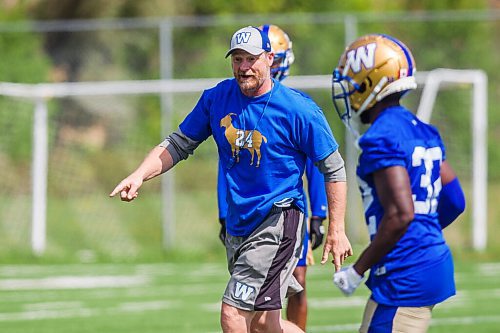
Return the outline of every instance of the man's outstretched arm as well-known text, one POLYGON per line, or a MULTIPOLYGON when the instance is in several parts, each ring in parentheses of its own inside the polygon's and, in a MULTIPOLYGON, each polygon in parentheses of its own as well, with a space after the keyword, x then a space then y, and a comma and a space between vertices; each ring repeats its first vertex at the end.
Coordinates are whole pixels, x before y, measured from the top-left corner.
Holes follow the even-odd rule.
POLYGON ((191 155, 201 142, 193 140, 188 137, 179 130, 170 135, 161 143, 157 146, 153 148, 136 170, 120 182, 110 194, 111 198, 119 192, 121 200, 126 201, 133 201, 138 195, 138 190, 144 181, 151 179, 169 170, 180 161, 186 159, 191 155))
POLYGON ((174 165, 172 157, 169 151, 165 147, 155 146, 149 153, 142 162, 137 169, 119 183, 109 195, 113 197, 120 192, 120 197, 122 201, 126 201, 128 202, 134 200, 138 195, 138 190, 142 185, 144 181, 151 179, 169 170, 174 165))

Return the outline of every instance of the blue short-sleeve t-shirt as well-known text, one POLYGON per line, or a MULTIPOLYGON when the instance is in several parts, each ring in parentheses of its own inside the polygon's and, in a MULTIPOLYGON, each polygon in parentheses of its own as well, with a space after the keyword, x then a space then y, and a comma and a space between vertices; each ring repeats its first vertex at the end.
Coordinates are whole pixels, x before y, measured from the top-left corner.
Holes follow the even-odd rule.
POLYGON ((292 199, 298 208, 305 212, 304 196, 302 178, 307 156, 314 162, 324 159, 338 149, 338 145, 320 108, 307 96, 284 86, 274 79, 272 90, 258 97, 248 97, 243 95, 235 79, 228 79, 205 91, 193 110, 180 125, 180 130, 191 139, 201 142, 212 135, 217 145, 221 167, 226 181, 228 210, 226 218, 227 232, 234 236, 248 236, 263 220, 270 211, 274 203, 287 199, 292 199))

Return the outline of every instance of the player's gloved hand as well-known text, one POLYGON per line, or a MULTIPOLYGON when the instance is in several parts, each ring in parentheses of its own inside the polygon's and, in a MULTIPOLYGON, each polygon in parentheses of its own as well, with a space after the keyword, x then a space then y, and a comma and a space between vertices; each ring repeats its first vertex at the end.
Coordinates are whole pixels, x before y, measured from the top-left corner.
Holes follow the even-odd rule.
POLYGON ((221 228, 219 234, 219 238, 224 246, 225 244, 226 232, 225 219, 223 218, 219 218, 219 223, 221 224, 221 228))
POLYGON ((310 220, 310 235, 311 245, 313 250, 317 248, 322 244, 324 236, 325 230, 325 229, 322 223, 323 223, 323 218, 317 217, 318 216, 313 216, 310 220))
POLYGON ((355 270, 352 264, 348 266, 344 267, 340 270, 334 274, 333 279, 334 284, 345 294, 343 295, 349 296, 353 293, 363 280, 363 276, 359 275, 355 270))

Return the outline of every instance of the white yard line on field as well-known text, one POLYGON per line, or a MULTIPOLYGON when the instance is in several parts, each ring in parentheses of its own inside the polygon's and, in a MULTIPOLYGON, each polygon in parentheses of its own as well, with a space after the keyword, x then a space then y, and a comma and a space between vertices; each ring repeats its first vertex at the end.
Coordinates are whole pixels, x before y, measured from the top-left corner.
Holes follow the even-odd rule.
POLYGON ((54 310, 61 309, 65 310, 70 309, 81 308, 83 307, 83 303, 79 301, 58 301, 54 302, 45 302, 33 303, 25 304, 23 307, 24 310, 29 312, 33 311, 54 310))
POLYGON ((495 263, 491 262, 493 263, 485 263, 479 264, 479 266, 478 270, 481 274, 481 275, 497 277, 500 275, 500 263, 496 262, 495 263))
POLYGON ((91 264, 88 263, 84 264, 39 265, 4 265, 0 266, 0 277, 13 277, 17 278, 24 277, 35 277, 57 275, 62 275, 70 271, 72 275, 90 275, 112 275, 117 274, 121 275, 128 274, 142 275, 163 276, 169 276, 182 274, 194 278, 198 277, 201 279, 207 276, 228 276, 227 268, 224 263, 189 263, 185 264, 173 263, 127 264, 91 264))
POLYGON ((38 290, 57 289, 80 289, 103 288, 116 288, 143 285, 147 284, 150 280, 150 278, 146 276, 57 276, 35 279, 0 279, 0 290, 29 290, 34 289, 38 290))
MULTIPOLYGON (((187 296, 194 295, 198 296, 207 295, 222 295, 225 285, 220 283, 207 283, 202 285, 198 284, 184 284, 180 285, 179 283, 164 285, 156 285, 152 283, 145 285, 121 286, 124 288, 98 288, 92 289, 88 288, 80 289, 69 289, 80 293, 76 294, 79 300, 85 301, 90 300, 95 300, 132 298, 147 298, 178 299, 180 295, 187 296)), ((36 301, 43 302, 58 301, 61 297, 61 289, 42 290, 36 289, 27 290, 23 289, 17 289, 15 290, 6 290, 0 296, 0 304, 19 302, 31 302, 36 301)))
POLYGON ((4 321, 17 321, 51 319, 84 317, 103 316, 113 315, 127 313, 138 313, 148 311, 155 311, 166 310, 176 306, 175 302, 165 301, 148 301, 144 302, 133 302, 121 303, 116 306, 107 308, 86 308, 73 303, 71 308, 55 308, 49 303, 40 304, 40 303, 25 306, 33 309, 31 310, 16 312, 0 313, 0 322, 4 321))

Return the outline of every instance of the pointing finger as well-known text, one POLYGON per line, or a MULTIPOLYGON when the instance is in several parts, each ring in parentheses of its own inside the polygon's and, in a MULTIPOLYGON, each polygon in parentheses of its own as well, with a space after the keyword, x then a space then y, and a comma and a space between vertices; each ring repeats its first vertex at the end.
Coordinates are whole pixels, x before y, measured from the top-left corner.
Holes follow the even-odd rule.
POLYGON ((342 263, 340 255, 336 254, 335 254, 334 258, 334 262, 333 262, 335 267, 335 271, 339 271, 341 267, 342 263))
POLYGON ((119 183, 109 195, 110 197, 114 197, 117 193, 123 190, 124 186, 123 187, 122 183, 119 183))
POLYGON ((323 249, 323 252, 321 262, 319 262, 323 265, 327 262, 330 250, 328 245, 326 243, 323 249))

